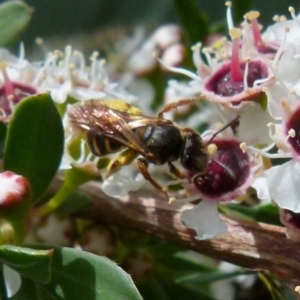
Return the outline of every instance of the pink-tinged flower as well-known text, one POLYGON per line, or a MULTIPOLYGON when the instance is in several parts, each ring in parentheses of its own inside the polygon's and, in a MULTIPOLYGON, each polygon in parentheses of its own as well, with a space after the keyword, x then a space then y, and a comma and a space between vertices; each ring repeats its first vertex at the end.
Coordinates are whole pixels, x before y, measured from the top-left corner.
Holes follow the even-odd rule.
POLYGON ((132 49, 130 53, 127 53, 128 57, 128 70, 136 76, 140 76, 148 73, 154 70, 157 66, 157 61, 156 57, 163 57, 161 59, 172 66, 177 66, 182 63, 185 55, 185 51, 184 47, 182 43, 182 32, 181 28, 177 25, 173 24, 168 24, 160 27, 146 40, 140 45, 134 49, 132 49))
POLYGON ((289 118, 287 118, 283 124, 285 136, 287 137, 287 143, 291 152, 293 157, 299 162, 300 162, 300 105, 298 102, 297 108, 293 110, 290 114, 289 118))
POLYGON ((266 35, 261 33, 261 27, 258 21, 260 14, 258 11, 249 11, 244 17, 246 21, 242 23, 243 33, 243 38, 244 42, 243 44, 244 48, 243 51, 250 54, 251 52, 255 51, 259 54, 263 55, 263 57, 270 59, 274 58, 282 42, 278 40, 267 40, 266 35))
POLYGON ((27 179, 10 171, 6 171, 0 174, 0 209, 8 209, 14 207, 16 204, 21 203, 24 199, 28 197, 30 192, 30 185, 27 179))
POLYGON ((51 244, 63 246, 71 246, 75 239, 76 233, 76 229, 74 221, 68 216, 64 216, 57 213, 52 213, 52 214, 37 220, 33 224, 33 232, 30 237, 32 240, 33 238, 41 242, 47 244, 51 244))
POLYGON ((299 190, 300 182, 300 152, 299 148, 300 132, 299 122, 300 110, 298 97, 290 96, 288 100, 283 100, 280 105, 281 111, 278 108, 278 112, 282 123, 274 124, 270 124, 270 135, 275 144, 278 149, 278 153, 269 153, 270 147, 261 150, 257 149, 255 150, 266 157, 273 158, 293 158, 286 162, 273 166, 264 172, 254 186, 258 192, 258 197, 264 200, 273 200, 279 207, 296 213, 300 212, 299 190))
POLYGON ((118 98, 122 98, 131 103, 135 98, 124 90, 123 88, 116 83, 110 81, 108 73, 105 67, 105 61, 98 57, 100 53, 94 52, 90 58, 90 64, 88 67, 81 51, 73 50, 70 46, 66 47, 64 52, 56 51, 49 53, 45 61, 39 70, 33 82, 39 87, 39 91, 50 91, 54 101, 60 103, 64 103, 67 99, 67 97, 71 97, 79 101, 90 99, 100 99, 105 97, 118 98))
POLYGON ((218 203, 235 200, 243 196, 254 180, 256 174, 260 166, 259 160, 243 148, 239 140, 233 137, 219 136, 214 138, 212 142, 216 149, 215 153, 210 158, 204 172, 198 173, 187 172, 191 182, 185 185, 191 196, 186 199, 186 201, 193 201, 201 199, 201 202, 197 204, 191 209, 183 211, 181 215, 182 220, 186 226, 195 230, 197 235, 196 238, 201 240, 211 238, 226 232, 226 227, 220 219, 218 212, 218 203))
POLYGON ((281 223, 285 225, 287 228, 286 232, 286 236, 291 239, 299 242, 300 240, 300 214, 292 211, 281 209, 279 210, 280 214, 280 219, 281 223))
POLYGON ((148 278, 151 274, 153 270, 154 264, 152 257, 146 252, 144 251, 136 251, 136 252, 129 254, 122 265, 122 267, 126 272, 130 274, 132 278, 135 283, 139 283, 148 279, 148 278))
POLYGON ((247 189, 251 184, 253 180, 253 173, 250 169, 254 166, 250 156, 247 152, 243 152, 240 146, 241 142, 233 138, 230 139, 226 138, 214 138, 213 143, 217 148, 217 152, 209 161, 203 173, 195 174, 189 174, 189 176, 196 188, 201 199, 210 200, 220 202, 228 201, 237 198, 245 193, 247 189))
POLYGON ((263 94, 262 90, 269 78, 271 74, 267 65, 261 58, 254 58, 246 57, 241 60, 240 46, 241 30, 234 28, 229 31, 232 39, 232 50, 230 59, 219 64, 208 78, 204 82, 201 92, 205 98, 211 101, 225 104, 238 105, 245 101, 249 101, 257 99, 259 95, 263 94))
POLYGON ((112 258, 115 252, 116 248, 116 242, 115 237, 114 237, 112 232, 107 229, 104 228, 99 226, 93 226, 84 231, 80 237, 78 242, 82 250, 93 253, 95 254, 112 258))
POLYGON ((0 120, 4 122, 8 122, 13 111, 15 105, 24 98, 37 93, 37 89, 32 83, 33 77, 35 76, 36 68, 24 59, 24 50, 21 46, 21 53, 19 58, 17 58, 12 55, 5 49, 0 49, 0 120))
MULTIPOLYGON (((278 48, 269 46, 264 42, 260 33, 259 26, 256 20, 259 14, 255 12, 248 13, 241 29, 235 27, 234 29, 230 11, 228 15, 228 25, 231 42, 224 37, 217 41, 209 47, 204 47, 200 44, 195 45, 192 49, 193 53, 193 60, 196 67, 196 73, 191 72, 182 68, 176 68, 166 65, 161 59, 160 61, 164 66, 170 70, 187 76, 192 79, 186 86, 186 93, 183 98, 200 95, 206 100, 223 104, 232 107, 239 108, 245 103, 256 100, 261 100, 264 95, 263 90, 268 84, 272 75, 270 64, 270 53, 274 57, 278 48), (206 58, 206 62, 202 59, 201 53, 206 58), (266 57, 265 53, 269 54, 266 57)), ((174 80, 172 84, 174 88, 174 80)))

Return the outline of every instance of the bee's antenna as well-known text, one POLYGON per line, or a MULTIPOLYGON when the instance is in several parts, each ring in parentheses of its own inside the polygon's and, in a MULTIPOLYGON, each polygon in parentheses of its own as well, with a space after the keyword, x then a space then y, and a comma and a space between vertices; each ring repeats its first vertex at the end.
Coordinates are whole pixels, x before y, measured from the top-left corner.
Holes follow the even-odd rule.
POLYGON ((240 116, 238 116, 230 122, 224 126, 219 130, 214 133, 206 144, 208 144, 206 145, 210 144, 217 135, 226 129, 230 127, 236 122, 239 120, 240 116))

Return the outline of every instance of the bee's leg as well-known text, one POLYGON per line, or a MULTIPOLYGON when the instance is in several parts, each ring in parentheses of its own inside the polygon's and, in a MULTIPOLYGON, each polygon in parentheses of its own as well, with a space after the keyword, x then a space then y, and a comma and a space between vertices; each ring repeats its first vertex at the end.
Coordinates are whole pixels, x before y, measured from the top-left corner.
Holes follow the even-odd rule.
POLYGON ((189 99, 184 99, 171 103, 168 104, 164 106, 162 110, 158 113, 158 118, 163 118, 163 114, 173 110, 176 109, 176 108, 184 105, 193 104, 199 99, 195 98, 191 98, 189 99))
POLYGON ((166 188, 163 188, 159 183, 155 181, 148 171, 148 161, 143 158, 139 158, 137 161, 139 170, 146 180, 148 180, 155 188, 159 190, 166 195, 166 196, 169 201, 169 196, 167 192, 166 193, 166 188))
POLYGON ((137 154, 135 151, 129 148, 122 152, 121 152, 119 156, 115 159, 110 162, 106 169, 106 173, 104 176, 104 178, 106 178, 120 170, 122 167, 129 164, 136 158, 137 154))
POLYGON ((169 171, 175 176, 178 178, 182 179, 186 179, 186 176, 177 168, 171 163, 173 162, 168 162, 169 171))

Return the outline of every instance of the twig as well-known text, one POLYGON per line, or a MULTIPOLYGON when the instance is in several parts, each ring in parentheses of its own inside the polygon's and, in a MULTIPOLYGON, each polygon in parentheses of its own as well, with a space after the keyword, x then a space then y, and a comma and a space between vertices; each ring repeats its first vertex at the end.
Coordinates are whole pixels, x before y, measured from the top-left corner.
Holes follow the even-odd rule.
MULTIPOLYGON (((120 199, 116 199, 108 196, 102 192, 100 184, 95 182, 91 182, 82 186, 81 190, 87 193, 93 200, 92 205, 79 214, 80 217, 99 222, 110 223, 120 226, 135 229, 167 241, 173 242, 206 255, 213 258, 226 261, 252 270, 267 271, 279 279, 286 282, 293 287, 300 283, 300 244, 286 238, 285 233, 285 228, 277 226, 254 222, 250 222, 242 220, 235 220, 222 215, 220 216, 228 228, 228 232, 221 236, 210 240, 200 241, 194 238, 195 234, 193 230, 187 229, 181 221, 180 216, 183 206, 176 204, 168 204, 164 196, 156 191, 150 191, 140 190, 120 199)), ((51 187, 52 191, 56 190, 62 181, 56 178, 51 187)))

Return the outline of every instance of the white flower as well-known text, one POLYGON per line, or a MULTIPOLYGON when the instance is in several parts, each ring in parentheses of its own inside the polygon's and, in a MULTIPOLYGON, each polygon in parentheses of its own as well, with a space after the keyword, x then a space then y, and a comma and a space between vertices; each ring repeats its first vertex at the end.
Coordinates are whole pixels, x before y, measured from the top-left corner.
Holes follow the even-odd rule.
POLYGON ((5 283, 6 291, 8 299, 9 298, 13 297, 18 291, 20 289, 22 281, 21 283, 21 277, 18 272, 17 272, 6 265, 4 263, 3 268, 3 272, 5 283))
POLYGON ((283 164, 272 167, 268 174, 267 178, 267 182, 269 193, 272 200, 281 208, 289 210, 299 214, 300 210, 300 195, 299 191, 300 183, 300 165, 296 160, 291 160, 283 164))
POLYGON ((133 174, 133 170, 131 166, 124 166, 121 170, 116 173, 115 173, 110 176, 105 180, 104 181, 102 185, 102 189, 107 195, 118 198, 126 196, 130 191, 136 191, 140 189, 141 187, 145 182, 145 181, 144 177, 140 174, 135 175, 133 174))
POLYGON ((220 220, 217 206, 217 202, 209 201, 202 201, 191 209, 184 210, 181 214, 181 218, 184 223, 187 227, 196 231, 196 239, 201 240, 209 239, 225 233, 227 229, 226 225, 220 220))

